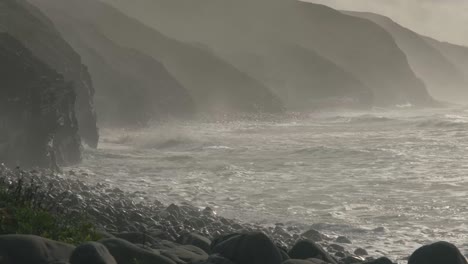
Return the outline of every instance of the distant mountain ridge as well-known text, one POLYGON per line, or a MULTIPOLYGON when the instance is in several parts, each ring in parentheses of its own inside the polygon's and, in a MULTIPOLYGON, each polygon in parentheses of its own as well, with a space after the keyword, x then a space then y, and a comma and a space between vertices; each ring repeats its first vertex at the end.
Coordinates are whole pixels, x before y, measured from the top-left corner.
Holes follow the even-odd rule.
POLYGON ((79 16, 73 16, 64 12, 51 1, 50 5, 43 5, 39 7, 52 19, 67 40, 83 58, 90 71, 94 83, 97 88, 95 100, 100 122, 105 125, 113 125, 126 126, 143 125, 150 121, 174 117, 188 117, 194 113, 194 105, 191 96, 185 88, 167 72, 163 65, 151 57, 133 49, 119 46, 105 36, 91 23, 79 16))
POLYGON ((220 114, 234 112, 274 112, 283 111, 282 103, 269 89, 257 81, 216 56, 213 52, 199 45, 195 44, 177 41, 167 37, 153 29, 145 26, 136 20, 128 17, 112 7, 99 1, 91 0, 76 1, 70 0, 59 1, 55 0, 35 0, 31 2, 43 8, 52 7, 59 10, 71 17, 77 16, 85 20, 109 40, 119 46, 129 48, 150 56, 161 62, 168 71, 191 95, 195 104, 196 111, 200 113, 211 113, 220 114))
POLYGON ((183 41, 191 40, 202 43, 211 48, 224 59, 265 84, 277 93, 283 101, 289 100, 284 96, 289 90, 310 91, 314 92, 297 95, 301 97, 314 97, 319 100, 321 95, 335 89, 338 93, 338 97, 345 97, 354 91, 364 94, 372 93, 372 105, 381 106, 391 106, 409 103, 419 106, 433 105, 434 101, 428 93, 423 82, 415 75, 410 67, 405 55, 396 44, 391 35, 379 26, 370 21, 341 13, 325 6, 290 0, 258 0, 254 1, 202 0, 195 1, 185 0, 126 1, 122 0, 105 0, 123 11, 170 36, 183 41), (288 51, 291 47, 297 47, 312 54, 308 59, 304 57, 292 59, 294 70, 304 66, 304 61, 311 65, 319 65, 317 68, 323 71, 310 71, 306 74, 291 74, 282 63, 281 53, 294 54, 288 51), (350 88, 344 82, 337 85, 336 79, 349 80, 354 79, 350 88), (311 83, 307 89, 298 87, 300 83, 311 83), (328 71, 323 70, 331 65, 340 70, 328 71), (330 83, 326 75, 335 81, 330 83), (296 84, 291 88, 288 84, 296 84), (258 66, 251 62, 257 62, 258 66))
POLYGON ((379 25, 389 32, 394 38, 399 47, 404 51, 414 72, 425 82, 430 93, 436 98, 447 101, 456 102, 464 102, 468 100, 468 83, 465 74, 460 70, 464 68, 467 69, 466 65, 456 65, 458 60, 455 59, 456 56, 451 56, 444 51, 444 47, 448 51, 450 44, 445 45, 434 40, 432 41, 398 24, 387 17, 372 13, 358 12, 345 12, 345 13, 370 20, 379 25))

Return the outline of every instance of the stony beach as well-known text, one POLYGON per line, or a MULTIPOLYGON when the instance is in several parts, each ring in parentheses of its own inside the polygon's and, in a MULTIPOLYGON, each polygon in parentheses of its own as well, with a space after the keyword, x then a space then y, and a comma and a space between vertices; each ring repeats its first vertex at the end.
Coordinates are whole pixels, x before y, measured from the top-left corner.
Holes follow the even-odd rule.
MULTIPOLYGON (((369 256, 366 249, 353 244, 347 237, 327 235, 313 229, 305 230, 280 223, 268 226, 244 223, 219 216, 210 208, 199 209, 188 204, 176 204, 165 205, 157 201, 150 202, 140 200, 141 192, 127 193, 117 188, 112 188, 106 184, 90 185, 78 180, 74 180, 63 174, 75 175, 73 171, 55 173, 45 170, 24 171, 20 169, 9 169, 3 166, 0 170, 2 188, 19 192, 23 195, 34 196, 33 201, 40 201, 46 210, 69 219, 87 218, 95 227, 98 241, 91 241, 78 245, 73 245, 51 240, 30 234, 1 234, 0 239, 0 257, 8 263, 83 263, 114 263, 183 264, 187 263, 212 264, 274 264, 341 263, 345 264, 358 263, 386 264, 395 261, 381 256, 369 256)), ((417 252, 410 259, 410 264, 429 263, 443 263, 422 261, 429 254, 434 262, 438 257, 446 259, 448 264, 466 263, 465 259, 454 245, 442 242, 431 245, 434 249, 421 248, 422 253, 418 260, 417 252)), ((2 221, 7 216, 3 212, 2 221)))

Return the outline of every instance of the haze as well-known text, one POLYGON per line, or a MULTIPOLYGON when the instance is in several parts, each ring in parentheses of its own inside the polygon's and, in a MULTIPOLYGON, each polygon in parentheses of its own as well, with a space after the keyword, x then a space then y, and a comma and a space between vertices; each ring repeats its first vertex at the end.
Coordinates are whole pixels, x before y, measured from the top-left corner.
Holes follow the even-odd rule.
POLYGON ((406 26, 419 33, 439 39, 457 44, 468 45, 468 10, 468 1, 462 0, 312 0, 312 2, 324 4, 338 9, 373 12, 388 16, 404 26, 406 26))

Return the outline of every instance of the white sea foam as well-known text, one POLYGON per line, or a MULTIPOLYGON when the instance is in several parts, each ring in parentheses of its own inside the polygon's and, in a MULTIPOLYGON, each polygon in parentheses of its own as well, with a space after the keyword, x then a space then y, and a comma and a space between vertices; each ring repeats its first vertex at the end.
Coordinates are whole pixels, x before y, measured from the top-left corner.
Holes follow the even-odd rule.
POLYGON ((83 166, 95 173, 86 179, 98 181, 108 179, 123 188, 145 191, 148 195, 168 203, 187 201, 197 206, 213 206, 221 215, 262 223, 284 222, 297 224, 305 228, 311 225, 326 232, 348 235, 356 245, 367 247, 373 256, 381 254, 402 258, 423 243, 441 239, 455 242, 467 253, 468 247, 465 241, 468 234, 468 208, 466 204, 468 179, 468 113, 458 109, 440 109, 435 112, 431 110, 408 110, 312 114, 303 118, 256 121, 251 120, 221 123, 189 123, 158 126, 137 131, 104 130, 102 148, 96 151, 87 149, 83 166))

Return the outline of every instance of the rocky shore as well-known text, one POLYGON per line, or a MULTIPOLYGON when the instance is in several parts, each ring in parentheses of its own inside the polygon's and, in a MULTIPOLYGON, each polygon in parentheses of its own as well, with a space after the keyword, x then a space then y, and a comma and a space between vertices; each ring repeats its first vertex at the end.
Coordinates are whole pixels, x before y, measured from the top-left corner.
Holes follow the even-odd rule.
MULTIPOLYGON (((287 226, 280 223, 270 226, 243 223, 219 216, 210 208, 199 209, 187 204, 167 206, 157 201, 150 203, 141 199, 142 193, 126 193, 119 189, 103 184, 92 186, 65 176, 76 172, 54 173, 43 170, 24 171, 19 169, 10 169, 0 166, 0 191, 15 195, 15 200, 28 200, 28 204, 71 222, 86 219, 93 225, 92 229, 78 229, 86 235, 73 240, 62 236, 55 240, 50 239, 52 231, 31 227, 28 232, 3 228, 5 224, 16 220, 9 213, 9 209, 2 197, 0 204, 1 233, 0 238, 0 263, 68 263, 75 264, 80 263, 159 264, 183 264, 187 263, 208 264, 300 264, 341 263, 346 264, 359 263, 378 264, 395 263, 389 258, 368 256, 366 249, 357 247, 345 236, 331 236, 312 229, 305 231, 293 226, 287 226)), ((408 264, 452 264, 467 263, 465 258, 455 246, 446 242, 440 242, 417 249, 408 259, 408 264)))

